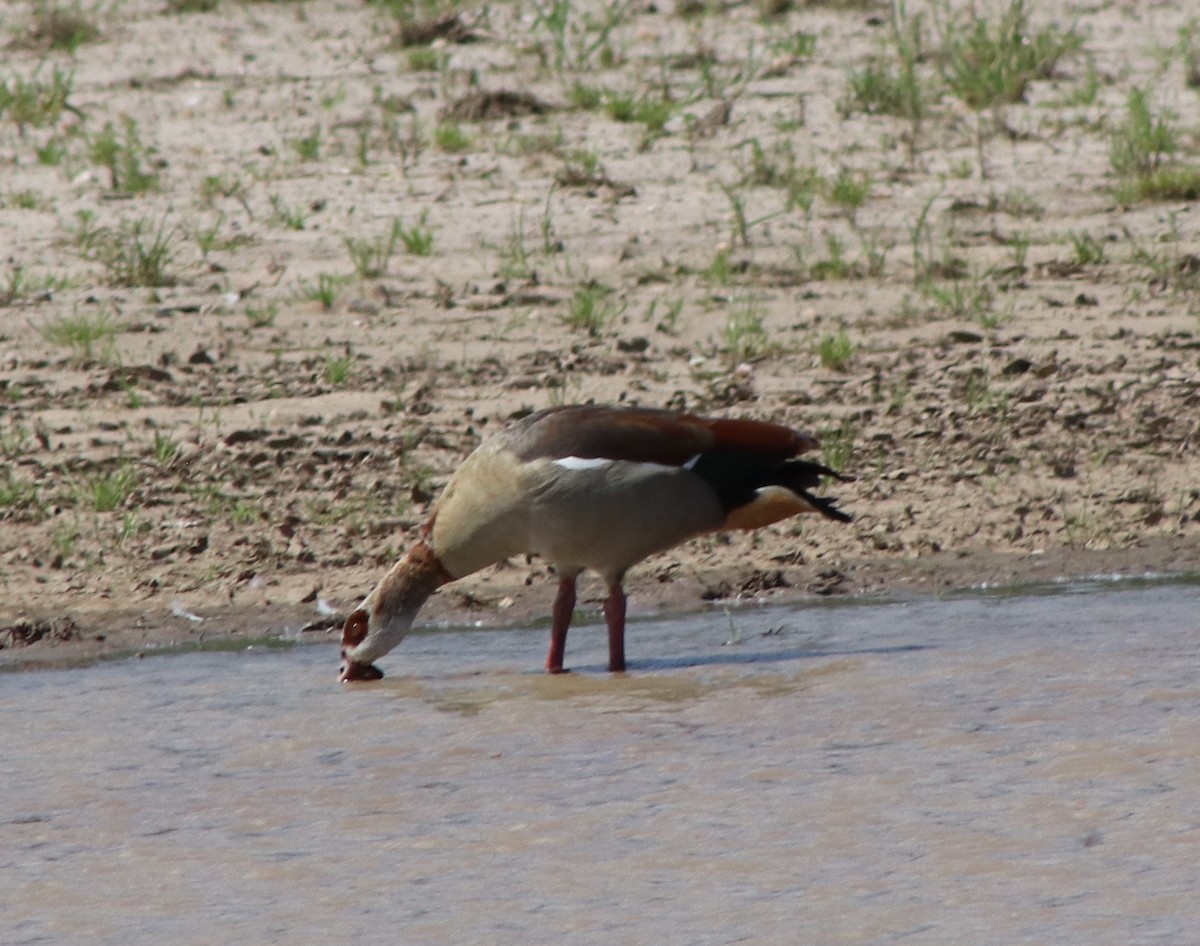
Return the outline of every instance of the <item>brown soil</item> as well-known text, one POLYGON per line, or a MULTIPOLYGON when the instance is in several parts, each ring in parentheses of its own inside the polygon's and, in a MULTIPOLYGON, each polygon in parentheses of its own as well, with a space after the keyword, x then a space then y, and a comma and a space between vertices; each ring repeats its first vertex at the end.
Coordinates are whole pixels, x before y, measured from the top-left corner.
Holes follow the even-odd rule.
MULTIPOLYGON (((1067 15, 1086 42, 1012 104, 976 116, 941 87, 914 144, 908 120, 842 108, 851 75, 885 47, 886 3, 715 4, 689 18, 664 3, 634 3, 603 46, 588 52, 603 5, 574 3, 563 59, 534 3, 501 4, 405 26, 442 68, 424 72, 387 12, 353 2, 222 3, 214 12, 182 13, 131 0, 71 57, 12 22, 0 82, 48 81, 55 68, 73 76, 68 109, 43 126, 0 110, 0 658, 31 666, 223 637, 324 636, 408 543, 445 478, 479 439, 523 411, 565 401, 623 402, 776 420, 823 435, 826 460, 860 477, 837 491, 856 523, 791 522, 751 535, 711 536, 646 563, 629 577, 634 613, 719 601, 947 589, 1091 575, 1200 572, 1200 221, 1194 201, 1119 203, 1109 154, 1131 87, 1151 88, 1154 107, 1173 112, 1185 153, 1196 148, 1200 103, 1181 44, 1186 15, 1162 5, 1109 3, 1067 15), (615 118, 617 93, 659 102, 666 82, 671 104, 663 127, 615 118), (129 193, 130 168, 97 166, 105 124, 156 187, 129 193), (150 279, 130 264, 159 234, 168 242, 164 273, 150 279), (861 207, 838 204, 830 184, 843 170, 870 184, 861 207), (391 251, 356 273, 350 245, 386 247, 395 220, 403 229, 391 251), (64 337, 86 319, 114 331, 87 346, 64 337), (582 109, 574 85, 608 89, 609 108, 582 109), (432 234, 429 255, 408 253, 401 238, 432 234), (837 358, 839 331, 853 351, 837 358)), ((542 562, 515 561, 445 589, 427 609, 426 620, 509 622, 544 617, 554 589, 542 562)))

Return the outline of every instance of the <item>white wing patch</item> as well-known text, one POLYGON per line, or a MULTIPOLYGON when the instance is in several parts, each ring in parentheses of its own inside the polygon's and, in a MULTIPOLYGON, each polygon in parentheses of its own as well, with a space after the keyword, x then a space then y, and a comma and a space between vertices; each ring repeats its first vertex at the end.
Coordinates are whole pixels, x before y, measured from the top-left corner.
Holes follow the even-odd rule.
POLYGON ((554 459, 554 464, 568 470, 577 471, 598 469, 615 462, 610 459, 601 457, 583 458, 571 456, 554 459))
MULTIPOLYGON (((627 471, 640 471, 646 473, 678 473, 680 467, 656 463, 622 460, 601 457, 587 458, 568 456, 552 460, 552 463, 565 470, 576 472, 593 471, 611 467, 621 468, 627 471)), ((699 455, 686 463, 683 468, 690 470, 698 459, 699 455)))

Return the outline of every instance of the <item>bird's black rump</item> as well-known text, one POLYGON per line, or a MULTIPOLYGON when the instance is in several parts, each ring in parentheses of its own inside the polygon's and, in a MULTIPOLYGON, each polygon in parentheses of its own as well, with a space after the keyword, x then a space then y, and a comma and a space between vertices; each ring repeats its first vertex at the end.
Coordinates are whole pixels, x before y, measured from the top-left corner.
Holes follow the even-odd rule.
POLYGON ((756 501, 758 490, 768 486, 781 486, 800 496, 825 517, 848 524, 853 517, 836 507, 836 498, 815 495, 810 491, 819 488, 823 479, 827 478, 841 482, 852 482, 854 478, 831 469, 819 463, 801 459, 778 461, 762 460, 756 463, 744 454, 714 452, 701 455, 691 470, 707 481, 715 490, 726 513, 756 501))

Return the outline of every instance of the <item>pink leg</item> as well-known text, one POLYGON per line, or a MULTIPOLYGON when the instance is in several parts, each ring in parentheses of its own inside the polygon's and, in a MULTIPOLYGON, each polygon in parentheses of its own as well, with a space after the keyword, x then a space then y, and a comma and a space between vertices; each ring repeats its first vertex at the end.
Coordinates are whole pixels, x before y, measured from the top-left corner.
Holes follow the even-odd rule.
POLYGON ((624 641, 626 606, 626 599, 620 580, 610 585, 610 593, 604 604, 604 612, 607 624, 610 656, 608 670, 616 672, 624 671, 626 667, 624 648, 624 641))
POLYGON ((552 609, 552 622, 551 639, 546 661, 546 670, 551 673, 562 673, 566 639, 576 601, 576 576, 560 577, 558 591, 552 609))

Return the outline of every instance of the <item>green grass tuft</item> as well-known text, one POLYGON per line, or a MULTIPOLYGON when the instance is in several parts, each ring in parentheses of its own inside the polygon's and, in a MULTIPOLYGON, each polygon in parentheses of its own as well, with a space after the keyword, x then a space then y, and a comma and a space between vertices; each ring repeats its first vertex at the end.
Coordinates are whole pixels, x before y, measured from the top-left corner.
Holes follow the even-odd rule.
POLYGON ((41 327, 39 331, 43 338, 52 344, 70 349, 73 360, 85 364, 111 360, 116 335, 120 328, 106 309, 95 312, 76 312, 72 315, 59 317, 41 327))
POLYGON ((845 328, 841 326, 836 333, 824 333, 814 344, 813 349, 822 367, 829 370, 842 371, 846 370, 856 351, 856 347, 845 328))

